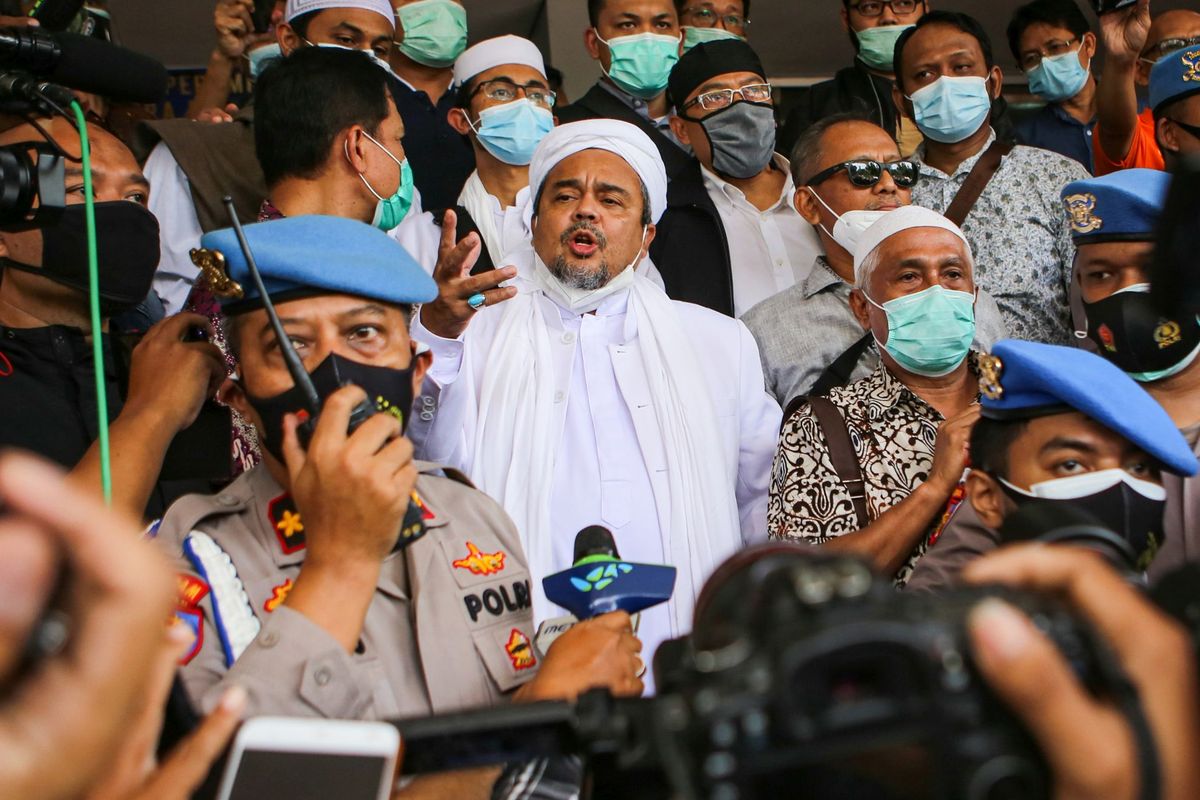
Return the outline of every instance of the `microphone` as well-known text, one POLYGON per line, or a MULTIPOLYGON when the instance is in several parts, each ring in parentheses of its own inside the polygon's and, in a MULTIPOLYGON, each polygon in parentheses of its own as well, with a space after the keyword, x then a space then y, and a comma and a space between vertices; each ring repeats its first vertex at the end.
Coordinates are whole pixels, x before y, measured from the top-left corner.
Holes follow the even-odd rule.
POLYGON ((555 639, 579 621, 621 609, 633 615, 669 600, 673 592, 677 570, 672 566, 629 563, 620 558, 612 533, 606 528, 593 525, 583 529, 576 536, 574 550, 574 564, 571 568, 543 578, 543 588, 548 600, 568 610, 572 615, 547 620, 541 624, 534 640, 541 653, 545 654, 555 639))
POLYGON ((167 76, 165 66, 152 58, 92 37, 62 32, 55 33, 35 28, 2 27, 0 31, 0 67, 20 69, 73 89, 96 93, 115 100, 147 103, 158 102, 166 94, 167 76))
POLYGON ((1018 510, 1007 517, 998 532, 1002 543, 1029 541, 1080 546, 1096 551, 1117 570, 1123 572, 1136 571, 1138 558, 1129 542, 1106 526, 1094 515, 1075 505, 1055 501, 1033 500, 1022 504, 1018 510))
POLYGON ((75 98, 69 89, 54 84, 38 80, 28 73, 17 71, 0 71, 0 107, 6 107, 10 104, 14 103, 23 108, 32 105, 47 112, 55 110, 54 106, 66 109, 75 98))

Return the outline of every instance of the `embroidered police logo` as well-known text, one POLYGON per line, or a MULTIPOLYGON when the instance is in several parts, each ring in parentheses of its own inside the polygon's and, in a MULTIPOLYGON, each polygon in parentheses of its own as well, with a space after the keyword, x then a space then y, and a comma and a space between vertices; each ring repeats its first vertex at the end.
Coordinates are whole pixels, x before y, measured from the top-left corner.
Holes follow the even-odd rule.
POLYGON ((505 650, 509 657, 514 668, 519 671, 531 668, 536 665, 536 658, 528 637, 519 630, 514 628, 505 646, 505 650))
POLYGON ((1071 219, 1071 225, 1074 232, 1078 234, 1084 234, 1101 229, 1104 221, 1093 213, 1098 199, 1091 193, 1069 195, 1064 201, 1071 219))
POLYGON ((1106 324, 1102 324, 1097 330, 1097 335, 1104 348, 1111 353, 1116 353, 1117 349, 1115 345, 1115 338, 1110 328, 1106 324))
POLYGON ((1171 320, 1161 320, 1159 325, 1154 332, 1154 339, 1160 349, 1164 349, 1180 342, 1182 338, 1180 325, 1176 322, 1171 320))
POLYGON ((1181 55, 1181 60, 1184 66, 1189 70, 1183 75, 1182 80, 1186 82, 1200 82, 1200 50, 1194 50, 1181 55))
POLYGON ((224 255, 219 251, 200 248, 193 248, 189 254, 194 265, 199 268, 200 272, 199 282, 215 296, 219 298, 235 299, 241 299, 244 295, 243 287, 229 276, 224 255))
POLYGON ((1003 370, 1003 363, 999 357, 992 355, 981 355, 978 361, 980 391, 987 398, 993 400, 999 400, 1005 395, 1001 382, 1001 378, 1003 370))
POLYGON ((306 546, 306 541, 303 522, 294 502, 289 494, 284 494, 270 501, 268 508, 268 518, 273 529, 282 551, 286 556, 303 550, 306 546))
POLYGON ((466 569, 475 575, 490 575, 498 573, 504 569, 505 553, 500 551, 491 554, 483 553, 473 542, 467 541, 468 555, 464 558, 453 561, 452 566, 457 569, 466 569))

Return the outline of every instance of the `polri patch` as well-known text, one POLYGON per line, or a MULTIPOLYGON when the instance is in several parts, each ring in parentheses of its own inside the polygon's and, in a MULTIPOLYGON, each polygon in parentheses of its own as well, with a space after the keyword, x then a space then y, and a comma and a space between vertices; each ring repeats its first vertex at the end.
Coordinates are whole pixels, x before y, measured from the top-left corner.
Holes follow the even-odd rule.
POLYGON ((520 671, 532 668, 538 663, 532 646, 528 637, 518 629, 513 628, 505 646, 505 650, 515 670, 520 671))
POLYGON ((180 666, 185 666, 191 662, 203 647, 204 613, 200 607, 188 609, 176 609, 170 624, 175 625, 181 624, 187 626, 193 633, 193 643, 190 649, 178 662, 180 666))

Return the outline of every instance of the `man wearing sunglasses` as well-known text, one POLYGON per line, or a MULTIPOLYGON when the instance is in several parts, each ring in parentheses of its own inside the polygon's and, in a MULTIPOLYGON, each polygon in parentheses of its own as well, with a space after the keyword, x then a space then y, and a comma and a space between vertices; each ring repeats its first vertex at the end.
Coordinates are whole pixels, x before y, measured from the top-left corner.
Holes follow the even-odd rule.
MULTIPOLYGON (((853 251, 862 229, 882 215, 911 203, 911 189, 920 174, 916 162, 901 159, 895 142, 865 115, 841 114, 822 121, 805 131, 794 152, 791 167, 796 190, 792 201, 799 214, 817 230, 823 252, 816 259, 809 274, 796 285, 751 309, 742 318, 758 343, 768 389, 785 408, 794 398, 824 393, 870 374, 879 363, 879 353, 850 310, 850 296, 854 283, 853 251)), ((1004 336, 1004 327, 994 300, 981 291, 976 306, 976 348, 985 349, 1004 336)))
POLYGON ((684 55, 672 72, 667 93, 676 110, 670 125, 677 139, 692 148, 696 157, 687 169, 675 175, 668 189, 668 206, 650 252, 672 299, 694 302, 730 316, 738 316, 765 299, 789 288, 807 274, 820 250, 816 234, 791 205, 793 188, 787 159, 775 153, 776 127, 771 91, 759 58, 748 44, 737 39, 701 44, 684 55))
POLYGON ((1151 107, 1140 108, 1138 90, 1148 88, 1152 66, 1168 54, 1178 49, 1200 44, 1200 12, 1182 9, 1163 12, 1151 20, 1149 0, 1140 0, 1137 4, 1101 15, 1100 21, 1105 57, 1097 94, 1097 122, 1094 141, 1095 172, 1098 176, 1129 168, 1165 169, 1163 154, 1156 139, 1154 116, 1151 107))
POLYGON ((854 64, 841 70, 830 80, 816 84, 801 91, 781 133, 782 152, 791 152, 801 134, 814 123, 833 114, 852 111, 869 112, 871 121, 885 129, 900 145, 901 154, 912 154, 922 137, 910 118, 904 118, 891 99, 893 80, 892 52, 898 35, 917 22, 928 10, 928 0, 842 0, 841 19, 843 29, 848 32, 855 54, 854 64))

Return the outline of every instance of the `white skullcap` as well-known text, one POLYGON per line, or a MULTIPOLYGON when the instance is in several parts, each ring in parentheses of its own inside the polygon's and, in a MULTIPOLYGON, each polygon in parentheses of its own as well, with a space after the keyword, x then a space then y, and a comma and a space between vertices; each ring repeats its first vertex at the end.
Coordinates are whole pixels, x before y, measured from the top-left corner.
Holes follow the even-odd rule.
POLYGON ((898 208, 883 215, 859 235, 854 257, 854 266, 856 282, 861 286, 866 277, 862 273, 862 267, 868 256, 890 237, 907 230, 918 228, 935 228, 951 232, 963 242, 969 258, 973 259, 970 245, 960 228, 941 214, 926 208, 913 205, 898 208))
POLYGON ((376 12, 385 17, 394 30, 395 24, 395 16, 391 3, 387 0, 286 0, 284 19, 289 23, 297 17, 311 12, 329 9, 340 8, 359 9, 376 12))
POLYGON ((664 164, 656 146, 644 132, 633 124, 613 119, 592 119, 557 126, 541 140, 534 153, 529 172, 531 195, 536 198, 550 172, 563 160, 584 150, 598 149, 613 153, 624 159, 639 176, 648 193, 652 222, 656 224, 665 211, 667 204, 667 177, 664 164))
POLYGON ((536 45, 527 39, 513 35, 505 35, 482 41, 466 50, 454 63, 454 83, 461 85, 485 71, 499 66, 513 64, 524 65, 534 69, 545 78, 547 77, 543 57, 536 45))

